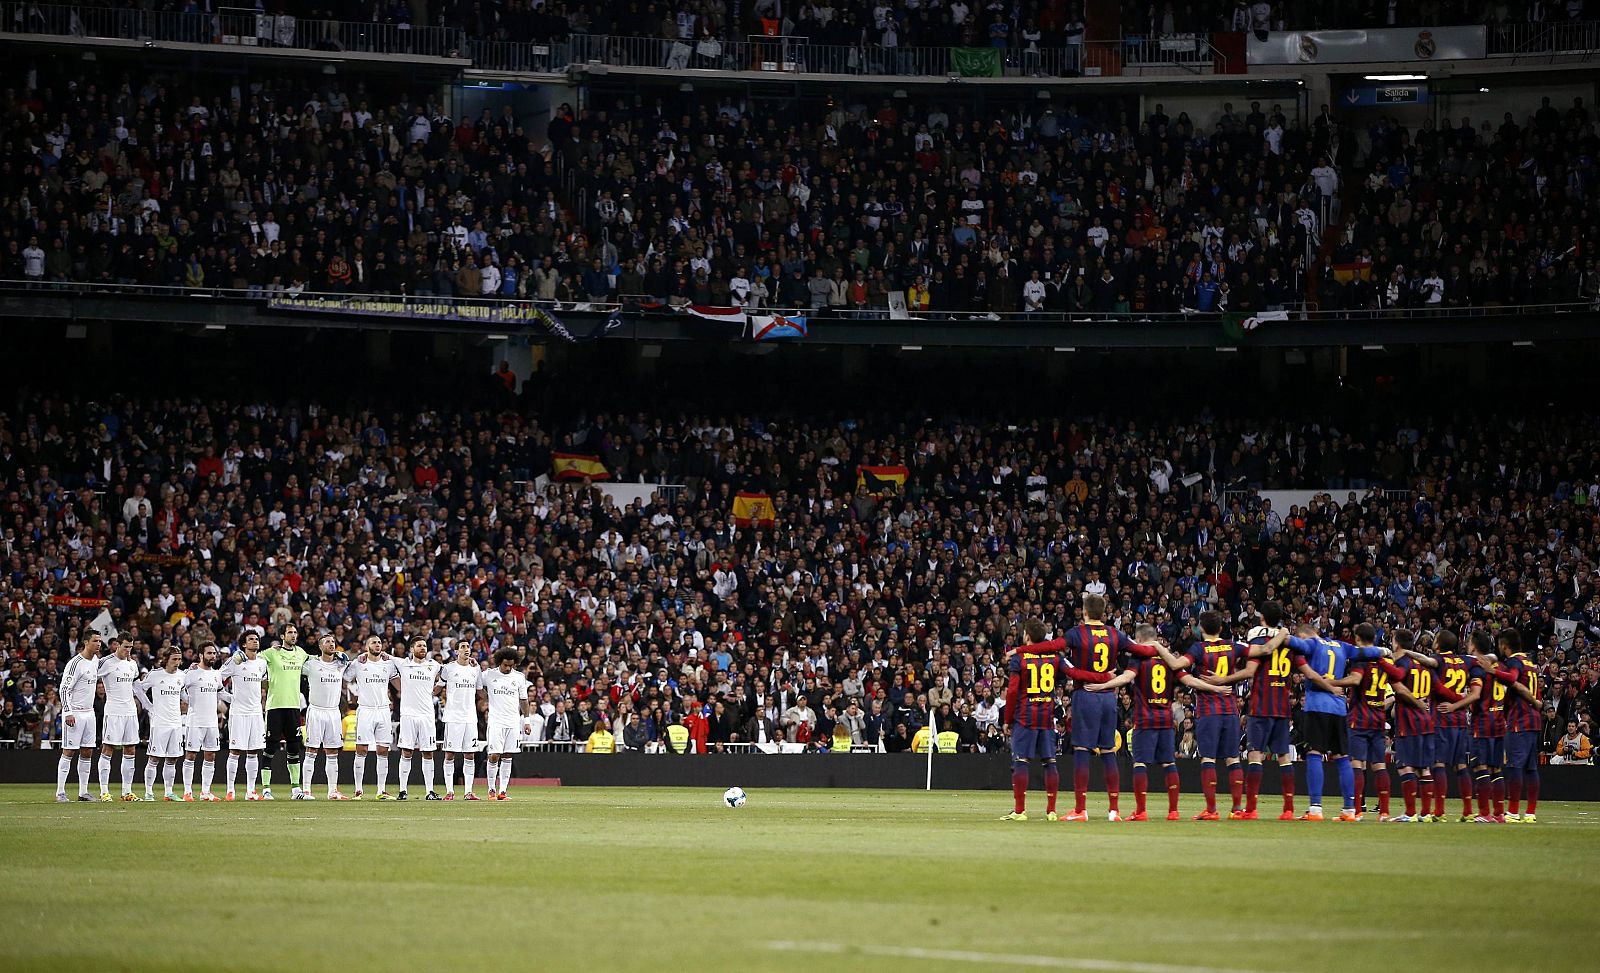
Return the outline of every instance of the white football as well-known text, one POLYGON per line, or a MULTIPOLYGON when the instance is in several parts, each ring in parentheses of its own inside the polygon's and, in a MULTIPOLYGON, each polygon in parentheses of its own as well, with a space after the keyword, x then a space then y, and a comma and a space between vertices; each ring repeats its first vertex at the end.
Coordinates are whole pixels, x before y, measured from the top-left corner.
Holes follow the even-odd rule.
POLYGON ((1263 626, 1257 626, 1249 630, 1248 639, 1253 641, 1258 638, 1264 638, 1272 636, 1276 630, 1263 626))
POLYGON ((747 796, 745 791, 739 787, 732 787, 723 792, 722 799, 724 805, 729 808, 739 808, 745 805, 747 801, 747 796))

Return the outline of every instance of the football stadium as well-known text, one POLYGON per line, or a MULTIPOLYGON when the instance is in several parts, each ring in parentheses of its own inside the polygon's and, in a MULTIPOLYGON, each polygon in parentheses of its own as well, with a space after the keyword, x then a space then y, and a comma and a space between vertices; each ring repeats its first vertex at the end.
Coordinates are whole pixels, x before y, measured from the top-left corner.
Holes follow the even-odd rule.
POLYGON ((1600 9, 1584 0, 1238 0, 1137 4, 1098 0, 186 0, 0 1, 0 930, 0 970, 1080 970, 1125 973, 1591 970, 1600 887, 1600 780, 1592 753, 1600 702, 1600 118, 1600 9))

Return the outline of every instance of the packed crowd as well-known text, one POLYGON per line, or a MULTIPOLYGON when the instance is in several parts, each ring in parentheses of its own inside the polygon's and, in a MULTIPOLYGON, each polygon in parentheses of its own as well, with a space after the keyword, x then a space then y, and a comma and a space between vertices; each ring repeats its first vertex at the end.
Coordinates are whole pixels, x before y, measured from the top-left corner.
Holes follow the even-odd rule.
POLYGON ((1436 126, 1431 119, 1414 131, 1379 121, 1366 135, 1371 146, 1364 169, 1354 167, 1355 201, 1346 211, 1318 294, 1325 308, 1421 308, 1568 303, 1600 300, 1600 265, 1582 241, 1600 232, 1596 162, 1600 148, 1591 111, 1580 96, 1561 108, 1545 96, 1533 114, 1520 118, 1507 111, 1499 122, 1465 117, 1436 126))
POLYGON ((1199 612, 1214 607, 1242 632, 1269 597, 1332 634, 1372 621, 1380 633, 1513 627, 1532 650, 1545 686, 1546 751, 1589 737, 1600 693, 1596 512, 1600 507, 1600 428, 1586 415, 1532 417, 1511 408, 1416 417, 1399 412, 1344 428, 1284 417, 1264 423, 1203 413, 1135 424, 1092 417, 992 422, 723 415, 595 415, 557 427, 515 405, 462 413, 411 405, 406 412, 216 400, 141 400, 78 393, 10 402, 0 414, 0 663, 4 734, 29 746, 59 736, 57 684, 68 656, 102 610, 147 667, 164 645, 192 660, 205 639, 233 646, 245 632, 330 631, 352 655, 366 636, 425 636, 446 653, 464 639, 479 658, 515 647, 539 705, 542 739, 580 740, 606 720, 623 748, 655 749, 680 724, 708 748, 735 741, 906 748, 934 716, 968 748, 999 748, 1005 650, 1027 617, 1070 623, 1085 592, 1105 595, 1119 624, 1150 623, 1176 647, 1192 641, 1199 612), (619 507, 582 481, 534 489, 557 451, 589 453, 619 480, 682 485, 619 507), (1326 488, 1317 502, 1282 510, 1246 491, 1252 488, 1326 488), (768 494, 774 522, 735 523, 739 492, 768 494), (858 476, 859 465, 906 467, 903 489, 858 476))

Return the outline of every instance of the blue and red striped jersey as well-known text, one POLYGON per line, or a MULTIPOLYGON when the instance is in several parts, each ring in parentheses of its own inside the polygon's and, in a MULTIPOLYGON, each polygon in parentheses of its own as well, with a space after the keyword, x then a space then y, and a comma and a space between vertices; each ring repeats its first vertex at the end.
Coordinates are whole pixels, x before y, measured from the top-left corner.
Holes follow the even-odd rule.
MULTIPOLYGON (((1538 701, 1529 702, 1512 688, 1508 687, 1506 718, 1508 732, 1541 732, 1545 726, 1538 701)), ((1518 653, 1509 657, 1502 665, 1502 669, 1516 673, 1518 682, 1529 689, 1537 701, 1539 693, 1539 675, 1534 664, 1525 654, 1518 653)))
POLYGON ((1391 667, 1399 672, 1400 682, 1423 704, 1421 708, 1414 706, 1402 699, 1396 698, 1394 705, 1395 734, 1399 737, 1408 737, 1425 735, 1434 732, 1435 722, 1433 707, 1435 688, 1433 671, 1417 663, 1408 656, 1402 655, 1391 667))
POLYGON ((1159 658, 1139 659, 1134 669, 1136 676, 1132 684, 1133 716, 1133 726, 1137 729, 1170 729, 1175 727, 1172 710, 1172 705, 1181 670, 1173 670, 1159 658))
POLYGON ((1008 672, 1011 676, 1010 685, 1015 688, 1014 700, 1008 697, 1007 705, 1017 707, 1008 716, 1013 725, 1034 729, 1049 729, 1055 726, 1054 714, 1057 683, 1066 679, 1061 658, 1056 651, 1035 651, 1040 646, 1028 646, 1018 651, 1008 662, 1008 672))
MULTIPOLYGON (((1269 718, 1290 718, 1292 714, 1291 677, 1296 667, 1306 660, 1296 652, 1286 642, 1267 657, 1255 660, 1258 664, 1256 674, 1252 679, 1249 697, 1249 712, 1251 716, 1269 718)), ((1271 636, 1259 636, 1249 642, 1253 646, 1263 645, 1271 640, 1271 636)))
POLYGON ((1100 622, 1090 622, 1075 627, 1067 632, 1062 640, 1069 660, 1074 667, 1088 672, 1110 674, 1120 670, 1119 660, 1135 643, 1120 631, 1100 622))
MULTIPOLYGON (((1439 668, 1435 673, 1435 681, 1457 695, 1465 695, 1469 688, 1469 662, 1465 657, 1458 655, 1439 655, 1439 668)), ((1472 715, 1468 707, 1448 713, 1436 713, 1435 725, 1439 729, 1466 728, 1471 725, 1472 715)))
MULTIPOLYGON (((1193 661, 1192 671, 1198 676, 1210 675, 1226 677, 1248 662, 1248 647, 1234 642, 1207 638, 1194 644, 1188 649, 1187 654, 1193 661)), ((1200 692, 1196 694, 1194 717, 1239 715, 1237 696, 1232 691, 1225 693, 1200 692)))
POLYGON ((1372 661, 1353 668, 1352 674, 1359 673, 1362 678, 1350 700, 1348 722, 1351 729, 1362 730, 1384 730, 1386 723, 1387 714, 1384 708, 1385 701, 1392 693, 1388 676, 1379 665, 1372 661))
POLYGON ((1509 688, 1480 666, 1474 659, 1469 664, 1468 672, 1469 684, 1481 686, 1480 696, 1475 705, 1472 720, 1472 735, 1481 738, 1502 738, 1506 732, 1506 697, 1510 692, 1509 688))

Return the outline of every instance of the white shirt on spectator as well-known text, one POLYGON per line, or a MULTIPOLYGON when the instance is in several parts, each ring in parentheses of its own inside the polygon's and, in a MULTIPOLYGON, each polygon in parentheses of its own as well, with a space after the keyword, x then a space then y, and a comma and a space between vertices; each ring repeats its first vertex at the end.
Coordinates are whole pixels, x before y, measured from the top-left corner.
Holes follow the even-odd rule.
POLYGON ((36 245, 31 245, 22 251, 24 274, 28 278, 41 278, 44 273, 45 252, 36 245))

